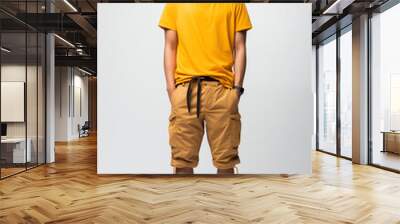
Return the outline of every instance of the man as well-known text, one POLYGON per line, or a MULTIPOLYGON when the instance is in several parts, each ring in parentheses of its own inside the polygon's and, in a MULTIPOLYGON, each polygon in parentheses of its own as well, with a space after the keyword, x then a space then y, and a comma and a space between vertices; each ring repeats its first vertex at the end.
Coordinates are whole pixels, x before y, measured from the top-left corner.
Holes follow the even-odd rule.
POLYGON ((233 174, 235 165, 239 163, 238 148, 240 141, 240 135, 241 123, 238 108, 239 99, 244 90, 242 86, 246 65, 246 31, 252 28, 249 16, 245 5, 241 3, 171 3, 166 5, 158 25, 165 30, 164 67, 168 94, 171 104, 169 131, 172 154, 171 164, 175 169, 176 174, 192 174, 194 169, 198 164, 198 155, 204 132, 206 127, 208 141, 211 149, 213 162, 218 174, 233 174))

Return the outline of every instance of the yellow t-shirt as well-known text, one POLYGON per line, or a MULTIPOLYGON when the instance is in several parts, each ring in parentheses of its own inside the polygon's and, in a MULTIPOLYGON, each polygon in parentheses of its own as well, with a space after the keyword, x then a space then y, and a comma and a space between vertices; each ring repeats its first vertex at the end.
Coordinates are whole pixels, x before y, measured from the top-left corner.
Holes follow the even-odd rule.
POLYGON ((194 76, 210 76, 218 80, 226 87, 231 88, 233 85, 234 77, 232 69, 234 61, 234 48, 235 32, 243 31, 251 29, 252 25, 245 4, 241 3, 167 3, 160 19, 159 26, 165 29, 176 30, 178 38, 177 59, 177 65, 175 73, 175 80, 176 84, 187 82, 194 76))

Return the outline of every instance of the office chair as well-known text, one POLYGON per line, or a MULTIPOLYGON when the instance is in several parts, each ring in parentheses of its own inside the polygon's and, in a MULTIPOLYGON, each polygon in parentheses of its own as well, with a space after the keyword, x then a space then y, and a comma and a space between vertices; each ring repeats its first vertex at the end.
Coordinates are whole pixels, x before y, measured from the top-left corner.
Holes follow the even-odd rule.
POLYGON ((89 126, 89 121, 85 121, 84 125, 81 128, 79 124, 78 126, 79 132, 79 138, 82 137, 87 137, 89 134, 90 124, 89 126))

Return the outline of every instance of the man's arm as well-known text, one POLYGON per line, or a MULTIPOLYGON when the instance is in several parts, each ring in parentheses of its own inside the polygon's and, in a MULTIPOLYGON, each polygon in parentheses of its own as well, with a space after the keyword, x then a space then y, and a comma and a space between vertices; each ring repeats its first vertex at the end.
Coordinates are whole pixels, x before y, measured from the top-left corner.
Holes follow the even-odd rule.
POLYGON ((235 37, 235 41, 234 58, 235 56, 234 63, 234 85, 237 86, 243 86, 243 82, 246 68, 246 31, 239 31, 241 32, 236 32, 235 37))
POLYGON ((174 78, 176 66, 176 55, 177 49, 178 39, 176 31, 172 30, 167 30, 166 28, 165 33, 165 37, 164 58, 164 69, 166 81, 166 84, 169 98, 171 101, 171 95, 172 93, 175 89, 175 82, 174 78))

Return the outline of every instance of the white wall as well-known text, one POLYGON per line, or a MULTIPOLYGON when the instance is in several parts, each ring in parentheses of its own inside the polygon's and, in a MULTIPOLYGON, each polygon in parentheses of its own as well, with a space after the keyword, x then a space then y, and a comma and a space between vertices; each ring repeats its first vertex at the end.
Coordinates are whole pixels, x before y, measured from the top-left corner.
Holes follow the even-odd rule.
POLYGON ((70 77, 68 74, 68 67, 56 67, 55 70, 55 141, 68 141, 68 121, 69 111, 68 113, 69 104, 68 100, 69 100, 68 90, 70 81, 69 82, 70 77))
POLYGON ((88 77, 82 75, 84 74, 75 68, 69 67, 56 67, 55 94, 55 141, 67 141, 79 138, 78 127, 77 129, 78 124, 83 125, 84 122, 88 120, 88 77), (79 98, 76 97, 80 88, 81 94, 80 98, 82 107, 82 113, 76 108, 79 98))
MULTIPOLYGON (((168 118, 170 107, 166 93, 162 67, 163 57, 163 31, 157 27, 163 4, 98 4, 98 174, 143 173, 171 173, 170 160, 170 151, 167 134, 168 118)), ((245 83, 246 91, 240 103, 242 118, 242 142, 240 147, 241 165, 239 166, 241 173, 311 173, 311 157, 313 126, 313 104, 311 60, 311 4, 257 4, 247 4, 254 27, 248 34, 248 67, 245 83)), ((205 137, 200 155, 200 163, 195 173, 215 173, 206 139, 205 137)))

